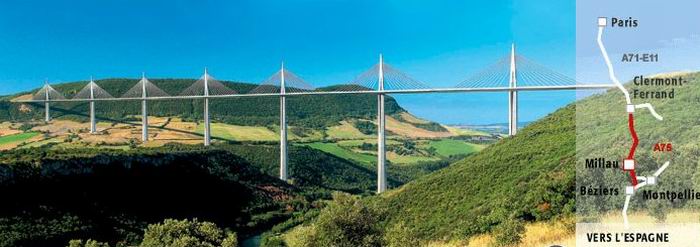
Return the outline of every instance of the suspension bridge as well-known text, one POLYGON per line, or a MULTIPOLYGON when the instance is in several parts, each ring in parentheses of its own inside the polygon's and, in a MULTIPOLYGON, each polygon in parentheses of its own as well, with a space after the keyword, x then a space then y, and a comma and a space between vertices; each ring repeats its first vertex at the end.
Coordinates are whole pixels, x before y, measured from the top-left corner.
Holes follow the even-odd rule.
POLYGON ((612 84, 594 83, 580 83, 570 77, 555 71, 517 54, 513 44, 510 54, 498 60, 493 64, 454 86, 445 88, 435 88, 413 78, 384 62, 383 57, 379 55, 379 62, 347 83, 334 86, 332 90, 324 89, 317 89, 292 72, 284 68, 284 63, 280 69, 253 89, 245 93, 236 92, 214 78, 205 70, 203 76, 190 86, 177 95, 170 95, 148 80, 144 73, 138 83, 120 97, 115 97, 100 87, 91 79, 88 84, 71 98, 67 98, 61 93, 53 88, 48 82, 34 94, 31 100, 19 100, 15 102, 43 103, 45 110, 45 122, 51 121, 50 104, 57 102, 89 102, 90 133, 96 134, 95 101, 142 101, 142 142, 148 142, 148 102, 156 100, 191 99, 204 99, 204 105, 204 146, 211 144, 211 133, 209 113, 209 101, 218 98, 251 97, 280 97, 280 158, 279 179, 288 180, 286 98, 303 95, 362 94, 372 94, 377 96, 377 136, 378 140, 377 161, 377 194, 387 190, 386 177, 385 116, 384 103, 386 94, 500 92, 508 92, 508 132, 510 136, 517 134, 518 109, 518 91, 585 90, 606 89, 616 87, 612 84))

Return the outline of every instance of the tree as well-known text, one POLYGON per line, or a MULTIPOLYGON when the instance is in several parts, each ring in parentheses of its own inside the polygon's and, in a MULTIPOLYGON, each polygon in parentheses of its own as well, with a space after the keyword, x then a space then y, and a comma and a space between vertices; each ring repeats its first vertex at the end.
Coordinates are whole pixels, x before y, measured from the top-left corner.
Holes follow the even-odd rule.
POLYGON ((196 219, 190 220, 182 220, 166 219, 163 223, 153 224, 149 225, 144 234, 143 241, 140 246, 145 247, 158 247, 162 246, 179 247, 234 247, 238 245, 236 233, 225 233, 213 223, 207 222, 200 222, 196 219))
POLYGON ((409 227, 403 222, 399 222, 388 229, 384 236, 384 240, 387 246, 392 247, 409 247, 420 246, 420 241, 418 237, 418 233, 413 229, 409 227))
POLYGON ((314 225, 315 232, 305 245, 310 246, 367 247, 382 246, 382 232, 378 225, 380 218, 380 213, 376 210, 366 205, 355 196, 343 193, 334 193, 332 202, 320 213, 317 221, 314 225))
POLYGON ((96 240, 89 239, 85 241, 81 240, 73 240, 69 241, 69 243, 68 247, 109 247, 109 244, 101 242, 96 241, 96 240))
POLYGON ((510 217, 494 228, 495 242, 495 246, 508 246, 520 243, 522 239, 522 235, 525 230, 524 223, 520 220, 514 217, 510 217))

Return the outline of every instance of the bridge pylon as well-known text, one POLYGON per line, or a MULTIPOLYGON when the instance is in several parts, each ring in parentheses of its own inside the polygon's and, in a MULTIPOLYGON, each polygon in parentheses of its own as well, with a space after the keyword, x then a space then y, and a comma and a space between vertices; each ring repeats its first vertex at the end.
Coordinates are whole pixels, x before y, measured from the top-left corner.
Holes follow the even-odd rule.
POLYGON ((285 75, 284 64, 283 61, 281 65, 280 76, 280 170, 280 179, 284 181, 288 180, 287 161, 287 131, 286 108, 286 104, 285 75))
POLYGON ((50 87, 48 83, 48 80, 46 80, 45 83, 45 91, 44 89, 45 97, 45 122, 47 123, 51 120, 50 109, 50 102, 49 104, 50 99, 49 92, 50 87))
POLYGON ((142 79, 141 77, 142 87, 142 138, 142 142, 145 142, 144 143, 148 141, 148 117, 147 102, 146 97, 147 99, 147 91, 145 73, 142 73, 142 79))
POLYGON ((89 87, 90 93, 89 97, 90 97, 89 107, 90 113, 90 131, 91 135, 96 133, 96 129, 95 108, 95 104, 94 97, 95 99, 95 94, 94 89, 95 91, 95 86, 93 78, 91 76, 89 87))
MULTIPOLYGON (((378 151, 377 158, 378 156, 377 169, 378 176, 377 187, 377 193, 382 193, 387 189, 386 180, 386 160, 385 137, 385 97, 384 93, 378 93, 377 124, 378 147, 378 151)), ((384 66, 383 57, 380 53, 379 59, 378 78, 378 88, 379 92, 384 91, 384 66)))
POLYGON ((515 89, 517 86, 516 62, 515 49, 515 44, 513 43, 511 48, 510 63, 509 81, 508 102, 508 117, 509 121, 508 130, 508 136, 514 136, 517 132, 518 110, 518 101, 517 99, 518 93, 515 89))
POLYGON ((207 68, 205 68, 204 71, 204 117, 204 146, 209 146, 211 141, 210 116, 209 115, 209 85, 208 80, 209 74, 208 76, 207 68))

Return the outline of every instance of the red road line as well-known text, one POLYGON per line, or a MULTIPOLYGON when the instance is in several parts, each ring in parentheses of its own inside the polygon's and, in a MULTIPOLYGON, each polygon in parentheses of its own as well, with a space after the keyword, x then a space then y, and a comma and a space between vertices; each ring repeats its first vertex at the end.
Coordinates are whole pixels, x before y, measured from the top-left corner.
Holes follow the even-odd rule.
POLYGON ((637 177, 635 171, 636 170, 630 170, 629 172, 631 180, 633 186, 636 186, 638 184, 637 177))
POLYGON ((634 118, 632 113, 629 113, 628 124, 629 122, 629 129, 633 139, 633 143, 628 156, 627 159, 634 159, 634 156, 636 148, 639 142, 638 137, 634 128, 634 118))
MULTIPOLYGON (((634 128, 634 118, 632 113, 629 113, 628 116, 629 129, 633 139, 633 142, 629 153, 627 159, 631 159, 634 160, 634 155, 639 142, 638 137, 634 128)), ((629 171, 631 179, 632 186, 636 186, 638 182, 636 174, 634 169, 633 169, 629 171)))

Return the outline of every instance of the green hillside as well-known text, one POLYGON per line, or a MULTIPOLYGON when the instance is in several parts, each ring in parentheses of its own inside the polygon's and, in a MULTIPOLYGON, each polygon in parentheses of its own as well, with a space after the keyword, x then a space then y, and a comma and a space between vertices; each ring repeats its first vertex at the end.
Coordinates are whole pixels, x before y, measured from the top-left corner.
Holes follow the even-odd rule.
MULTIPOLYGON (((314 95, 288 97, 287 108, 288 119, 291 125, 310 127, 316 127, 334 125, 341 120, 351 118, 374 118, 376 114, 376 98, 372 95, 314 95)), ((232 124, 247 125, 266 125, 279 124, 279 99, 275 97, 244 97, 242 98, 216 99, 210 100, 210 112, 213 120, 232 124)), ((201 121, 203 110, 203 100, 162 100, 149 103, 149 115, 158 116, 181 116, 186 119, 201 121)), ((21 111, 19 105, 7 101, 26 92, 11 96, 0 97, 0 121, 15 121, 35 119, 43 119, 43 104, 26 104, 31 106, 32 111, 21 111)), ((96 114, 101 118, 122 120, 134 115, 140 115, 140 102, 135 101, 115 103, 111 102, 96 102, 96 114)), ((88 112, 88 103, 52 103, 53 116, 57 118, 67 118, 85 120, 88 112)), ((122 95, 139 81, 135 79, 106 79, 96 81, 96 84, 117 98, 122 95)), ((150 79, 150 81, 171 95, 176 95, 196 81, 191 79, 150 79)), ((71 98, 85 86, 87 82, 75 82, 51 85, 58 91, 64 94, 67 98, 71 98)), ((256 84, 222 81, 224 85, 240 93, 246 93, 256 87, 256 84)), ((405 112, 392 97, 386 97, 385 110, 388 115, 405 112)), ((331 87, 316 90, 332 90, 331 87)))
POLYGON ((515 217, 533 220, 543 220, 559 215, 572 213, 575 207, 573 195, 575 180, 574 168, 575 142, 574 106, 570 105, 523 129, 518 135, 495 144, 468 158, 443 169, 407 184, 398 190, 390 192, 376 199, 377 207, 392 209, 387 211, 387 224, 391 225, 401 222, 414 228, 421 239, 461 238, 490 230, 491 226, 496 225, 510 217, 515 217))
MULTIPOLYGON (((700 73, 683 74, 688 82, 682 86, 670 87, 654 87, 661 91, 675 90, 675 99, 645 99, 635 100, 635 103, 651 103, 655 109, 664 119, 660 121, 654 118, 647 109, 636 109, 634 124, 640 142, 635 155, 637 175, 642 176, 652 175, 665 161, 670 161, 671 165, 658 179, 664 182, 644 189, 658 191, 686 189, 700 189, 700 172, 697 167, 700 156, 700 128, 698 100, 700 96, 700 73), (653 152, 653 145, 660 142, 668 142, 673 144, 673 152, 653 152)), ((613 108, 607 107, 611 105, 625 105, 624 97, 619 90, 613 90, 610 94, 595 96, 577 105, 577 143, 578 181, 593 185, 625 184, 630 182, 628 176, 613 169, 583 169, 585 158, 600 157, 611 159, 627 153, 631 143, 625 109, 621 107, 613 108), (607 109, 604 113, 596 109, 607 109)), ((594 216, 601 212, 619 208, 624 202, 624 197, 613 197, 602 202, 594 197, 579 196, 577 200, 577 209, 583 214, 594 216)), ((648 203, 637 197, 633 197, 631 204, 634 209, 649 207, 672 207, 679 208, 691 206, 686 200, 677 200, 672 204, 665 201, 653 201, 648 203)), ((647 89, 642 86, 629 86, 630 89, 647 89)))
MULTIPOLYGON (((609 171, 576 169, 584 166, 583 161, 586 157, 608 157, 615 160, 627 153, 631 144, 622 94, 615 88, 605 93, 592 96, 558 110, 522 129, 516 136, 504 139, 450 166, 412 181, 397 189, 363 200, 370 208, 365 208, 358 202, 347 204, 343 198, 333 204, 335 209, 321 211, 322 216, 334 211, 365 210, 385 231, 373 232, 366 235, 352 233, 353 222, 367 220, 361 215, 344 215, 340 222, 323 216, 310 227, 306 226, 293 230, 285 240, 297 243, 316 243, 335 238, 384 238, 384 244, 404 241, 416 246, 416 241, 436 241, 465 240, 480 233, 506 233, 506 239, 518 234, 518 226, 525 222, 566 219, 577 213, 596 212, 600 215, 620 208, 625 197, 620 196, 602 200, 577 196, 577 181, 595 185, 598 181, 624 186, 628 180, 628 175, 615 169, 609 171), (318 228, 333 227, 335 224, 347 224, 351 227, 329 230, 318 228)), ((643 166, 638 169, 640 174, 651 174, 665 161, 670 159, 674 164, 659 178, 665 182, 656 187, 647 187, 643 189, 662 190, 688 188, 700 189, 700 170, 697 162, 700 158, 700 147, 697 141, 700 137, 700 109, 695 105, 700 97, 700 73, 684 74, 689 83, 676 88, 676 98, 672 100, 634 100, 635 104, 650 102, 664 118, 664 122, 657 121, 644 109, 637 110, 635 125, 641 141, 635 159, 643 166), (674 147, 674 154, 652 153, 653 143, 672 140, 674 147)), ((698 205, 678 200, 673 204, 660 205, 652 203, 648 205, 637 197, 632 202, 632 210, 644 210, 656 207, 684 208, 698 205)), ((638 88, 628 83, 629 90, 638 88)))

